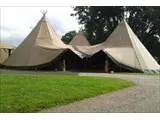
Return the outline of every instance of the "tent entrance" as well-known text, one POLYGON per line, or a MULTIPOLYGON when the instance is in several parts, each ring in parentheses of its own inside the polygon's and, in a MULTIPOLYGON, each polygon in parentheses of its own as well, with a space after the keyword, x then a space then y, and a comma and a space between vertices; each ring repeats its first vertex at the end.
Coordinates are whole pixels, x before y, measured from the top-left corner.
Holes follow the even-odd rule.
POLYGON ((95 72, 112 72, 110 71, 119 72, 131 72, 131 71, 122 67, 121 66, 121 65, 116 64, 108 55, 101 50, 101 51, 98 52, 89 58, 87 60, 87 66, 86 71, 95 72))
POLYGON ((109 59, 107 55, 102 51, 99 51, 99 52, 95 54, 87 59, 87 65, 86 70, 92 72, 108 72, 109 70, 109 59))
POLYGON ((63 56, 62 54, 61 61, 64 61, 65 59, 66 69, 66 70, 73 71, 78 71, 83 69, 83 60, 78 56, 70 50, 67 50, 63 56))
POLYGON ((66 71, 64 70, 69 71, 74 71, 82 69, 83 67, 82 59, 80 58, 70 50, 67 50, 65 51, 55 59, 52 61, 43 65, 39 66, 38 70, 45 70, 60 71, 66 71))

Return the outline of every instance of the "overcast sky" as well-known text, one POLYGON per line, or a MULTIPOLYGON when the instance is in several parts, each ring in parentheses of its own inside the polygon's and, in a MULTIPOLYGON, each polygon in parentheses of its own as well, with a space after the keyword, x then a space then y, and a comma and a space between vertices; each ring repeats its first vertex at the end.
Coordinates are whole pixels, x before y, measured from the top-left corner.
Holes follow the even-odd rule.
POLYGON ((69 31, 74 30, 79 31, 77 30, 81 27, 78 24, 78 20, 77 22, 76 17, 71 17, 70 14, 73 13, 74 13, 73 8, 69 7, 2 7, 1 10, 1 40, 6 42, 12 45, 18 46, 25 38, 35 26, 42 16, 41 10, 46 10, 48 11, 46 15, 46 16, 48 20, 51 24, 53 29, 56 31, 59 36, 60 37, 69 31))

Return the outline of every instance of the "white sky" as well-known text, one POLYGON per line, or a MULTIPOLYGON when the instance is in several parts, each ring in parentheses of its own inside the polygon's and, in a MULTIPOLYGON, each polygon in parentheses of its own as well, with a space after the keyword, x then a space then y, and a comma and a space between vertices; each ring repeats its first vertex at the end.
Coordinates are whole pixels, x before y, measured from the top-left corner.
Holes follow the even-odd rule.
POLYGON ((2 7, 1 10, 1 40, 6 42, 12 45, 16 45, 15 46, 19 45, 30 32, 35 26, 42 16, 41 10, 46 10, 48 11, 46 15, 46 16, 48 20, 51 24, 53 29, 56 31, 59 36, 60 37, 66 33, 72 30, 74 30, 79 31, 77 30, 81 27, 78 24, 78 22, 75 17, 70 16, 71 13, 74 13, 73 8, 69 7, 2 7))

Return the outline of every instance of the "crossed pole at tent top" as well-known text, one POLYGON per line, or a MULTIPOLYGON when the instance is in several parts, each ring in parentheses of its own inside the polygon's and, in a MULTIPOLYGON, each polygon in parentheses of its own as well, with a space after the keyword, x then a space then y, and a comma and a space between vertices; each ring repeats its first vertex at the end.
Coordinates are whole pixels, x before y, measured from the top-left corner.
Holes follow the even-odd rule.
POLYGON ((41 10, 42 14, 44 15, 49 11, 46 10, 41 10))

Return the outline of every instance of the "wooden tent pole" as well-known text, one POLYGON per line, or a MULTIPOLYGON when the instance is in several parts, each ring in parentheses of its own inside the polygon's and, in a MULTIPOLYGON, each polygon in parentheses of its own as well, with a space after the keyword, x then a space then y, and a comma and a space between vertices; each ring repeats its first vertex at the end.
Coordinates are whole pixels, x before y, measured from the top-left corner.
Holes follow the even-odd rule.
POLYGON ((11 54, 11 49, 8 49, 8 56, 12 55, 11 54))
POLYGON ((104 72, 106 72, 107 74, 108 70, 108 60, 106 58, 104 68, 104 72))
POLYGON ((63 71, 66 71, 66 64, 64 59, 63 62, 63 66, 62 67, 63 71))
POLYGON ((84 69, 85 70, 86 70, 87 60, 88 59, 83 59, 84 69))

